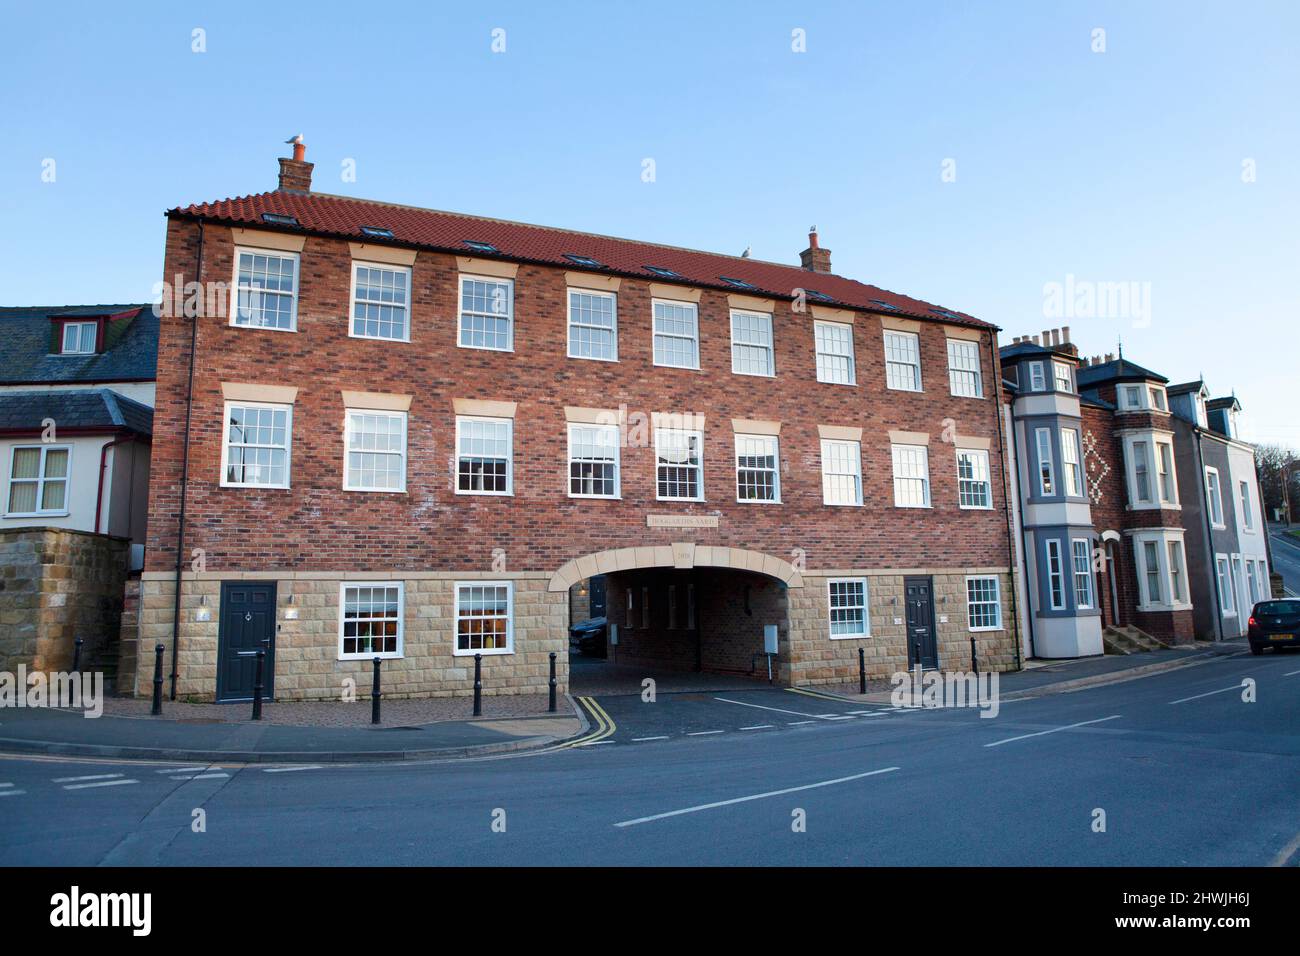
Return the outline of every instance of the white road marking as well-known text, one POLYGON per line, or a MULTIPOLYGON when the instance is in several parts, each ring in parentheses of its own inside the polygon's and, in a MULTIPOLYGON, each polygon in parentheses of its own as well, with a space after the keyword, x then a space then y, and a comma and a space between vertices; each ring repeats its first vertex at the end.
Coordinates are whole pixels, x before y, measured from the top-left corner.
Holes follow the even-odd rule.
POLYGON ((835 715, 827 716, 823 719, 832 720, 841 720, 854 719, 854 715, 848 714, 843 715, 835 715))
POLYGON ((803 721, 788 722, 788 725, 793 726, 813 724, 817 722, 814 720, 805 720, 803 721))
POLYGON ((639 742, 669 739, 670 736, 662 735, 660 736, 653 736, 632 738, 632 742, 639 742))
POLYGON ((692 736, 711 735, 724 733, 724 730, 709 730, 711 731, 695 732, 688 732, 686 736, 692 736))
POLYGON ((762 729, 772 729, 775 725, 767 724, 769 725, 757 725, 747 726, 738 728, 743 731, 762 729))
POLYGON ((743 706, 797 716, 816 718, 823 717, 827 715, 812 714, 807 712, 801 712, 744 702, 718 697, 713 699, 723 702, 731 703, 743 706))
POLYGON ((53 778, 53 783, 69 783, 83 781, 101 780, 124 777, 123 773, 114 773, 112 774, 106 774, 75 776, 69 777, 53 778))
POLYGON ((4 782, 0 784, 0 788, 7 788, 15 786, 10 782, 4 782))
POLYGON ((1294 676, 1300 674, 1300 670, 1289 672, 1283 674, 1282 676, 1294 676))
POLYGON ((1244 684, 1240 683, 1228 687, 1172 701, 1168 703, 1172 705, 1190 701, 1226 692, 1243 689, 1244 684))
POLYGON ((62 786, 66 790, 76 790, 93 788, 108 787, 122 785, 136 784, 140 781, 133 779, 115 779, 89 783, 73 784, 62 786))
POLYGON ((187 775, 173 776, 169 779, 176 780, 202 780, 209 779, 228 778, 230 774, 222 772, 220 773, 208 773, 193 775, 187 775))
POLYGON ((304 766, 276 767, 277 768, 263 768, 263 772, 271 773, 292 772, 322 769, 321 765, 306 765, 304 766))
POLYGON ((1106 717, 1077 723, 1044 731, 1022 735, 1004 739, 983 745, 987 747, 992 747, 1011 742, 1049 734, 1116 719, 1123 715, 1113 715, 1106 717))
POLYGON ((863 710, 847 712, 849 714, 856 716, 874 716, 887 714, 890 711, 877 709, 879 710, 863 710))
POLYGON ((596 740, 575 744, 574 747, 586 747, 605 744, 612 744, 616 742, 612 740, 596 740))
POLYGON ((845 783, 873 776, 898 771, 899 767, 889 767, 858 774, 814 783, 714 802, 615 823, 614 826, 621 828, 721 807, 845 783))
POLYGON ((195 773, 206 771, 209 768, 205 767, 175 768, 169 768, 154 771, 158 774, 195 773))
MULTIPOLYGON (((0 798, 11 796, 23 795, 26 791, 11 789, 6 789, 4 790, 0 790, 0 798)), ((7 784, 3 786, 10 787, 13 785, 11 784, 7 784)))

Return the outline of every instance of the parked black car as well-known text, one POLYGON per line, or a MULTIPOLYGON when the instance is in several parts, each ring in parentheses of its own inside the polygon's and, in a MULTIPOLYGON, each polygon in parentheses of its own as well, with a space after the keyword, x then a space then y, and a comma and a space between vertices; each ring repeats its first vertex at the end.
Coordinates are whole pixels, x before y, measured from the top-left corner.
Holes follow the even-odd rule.
POLYGON ((1272 600, 1256 603, 1248 622, 1248 638, 1252 654, 1262 654, 1264 647, 1284 648, 1300 646, 1300 600, 1272 600))
POLYGON ((606 649, 607 621, 605 617, 598 617, 579 622, 571 626, 570 631, 571 644, 577 646, 580 652, 586 655, 606 657, 606 649))

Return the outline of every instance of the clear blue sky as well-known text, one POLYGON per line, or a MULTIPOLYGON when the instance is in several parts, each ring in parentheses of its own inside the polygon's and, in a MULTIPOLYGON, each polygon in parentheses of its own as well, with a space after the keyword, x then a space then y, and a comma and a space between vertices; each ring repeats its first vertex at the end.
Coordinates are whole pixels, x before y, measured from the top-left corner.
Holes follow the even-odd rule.
POLYGON ((1300 445, 1295 395, 1300 263, 1300 5, 1293 2, 775 3, 374 3, 134 4, 132 14, 98 4, 9 4, 0 36, 0 220, 0 303, 16 305, 148 300, 161 272, 166 207, 272 189, 285 138, 303 132, 319 189, 727 252, 795 263, 814 222, 840 273, 976 314, 1002 326, 1004 339, 1063 323, 1044 315, 1044 284, 1064 281, 1150 283, 1150 314, 1069 319, 1084 353, 1111 352, 1122 335, 1126 356, 1182 382, 1203 372, 1216 395, 1235 389, 1245 408, 1246 438, 1300 445), (194 28, 206 30, 206 53, 191 52, 194 28), (492 52, 492 29, 505 29, 506 52, 492 52), (791 51, 794 29, 806 30, 806 53, 791 51), (357 182, 340 180, 346 158, 356 160, 357 182), (642 182, 642 159, 655 160, 656 181, 642 182), (1093 29, 1105 29, 1105 53, 1093 52, 1093 29), (41 182, 45 159, 56 160, 54 183, 41 182), (1254 160, 1256 181, 1243 183, 1243 160, 1254 160), (955 160, 956 181, 942 179, 946 159, 955 160))

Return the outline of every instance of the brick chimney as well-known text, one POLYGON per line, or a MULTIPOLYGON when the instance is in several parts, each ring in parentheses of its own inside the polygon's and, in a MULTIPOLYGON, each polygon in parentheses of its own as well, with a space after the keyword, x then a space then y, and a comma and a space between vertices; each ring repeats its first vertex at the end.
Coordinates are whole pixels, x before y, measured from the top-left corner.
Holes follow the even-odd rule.
POLYGON ((305 161, 305 144, 300 133, 288 141, 293 145, 293 158, 279 158, 280 169, 278 191, 310 192, 313 164, 305 161))
POLYGON ((820 247, 815 224, 810 230, 809 237, 809 247, 800 253, 802 269, 816 273, 831 273, 831 251, 820 247))

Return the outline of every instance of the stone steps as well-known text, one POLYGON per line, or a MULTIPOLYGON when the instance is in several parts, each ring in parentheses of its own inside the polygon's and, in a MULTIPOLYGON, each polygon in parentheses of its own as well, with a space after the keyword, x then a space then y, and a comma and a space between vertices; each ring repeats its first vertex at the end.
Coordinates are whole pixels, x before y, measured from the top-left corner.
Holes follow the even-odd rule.
POLYGON ((1103 632, 1103 643, 1106 654, 1127 655, 1159 650, 1169 646, 1150 635, 1133 626, 1106 627, 1103 632))

